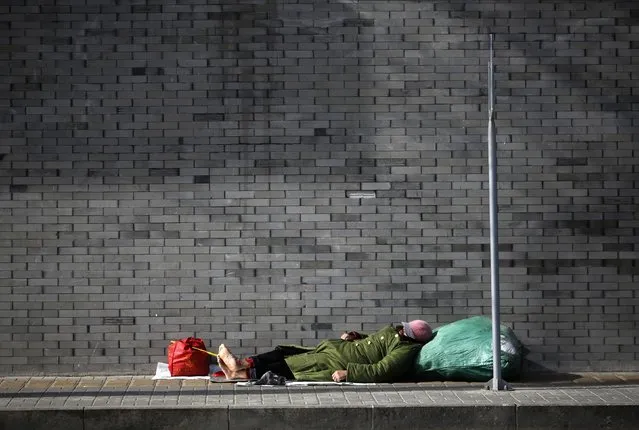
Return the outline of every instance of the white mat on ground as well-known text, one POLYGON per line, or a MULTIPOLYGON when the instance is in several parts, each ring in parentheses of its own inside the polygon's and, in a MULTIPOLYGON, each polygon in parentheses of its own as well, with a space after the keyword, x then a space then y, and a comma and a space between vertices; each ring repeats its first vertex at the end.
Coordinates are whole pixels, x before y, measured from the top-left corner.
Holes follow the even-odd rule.
MULTIPOLYGON (((321 381, 287 381, 284 386, 313 386, 317 385, 328 386, 363 386, 378 385, 375 383, 363 383, 343 382, 321 381)), ((250 382, 237 382, 237 386, 260 386, 260 385, 256 385, 250 382)), ((274 387, 278 385, 261 385, 262 386, 274 387)))
POLYGON ((211 375, 199 376, 171 376, 169 369, 168 363, 157 362, 156 373, 153 377, 152 380, 169 379, 204 379, 209 380, 211 375))
MULTIPOLYGON (((157 362, 156 373, 152 378, 153 380, 176 379, 204 379, 209 380, 211 379, 210 375, 202 376, 171 376, 168 365, 167 363, 157 362)), ((344 386, 359 385, 363 386, 368 385, 378 385, 374 383, 333 382, 331 381, 287 381, 285 386, 312 386, 316 385, 329 386, 344 386)), ((235 384, 241 386, 254 386, 253 383, 245 381, 240 381, 235 384)), ((212 372, 219 370, 214 368, 212 372)), ((275 386, 273 385, 261 385, 264 386, 275 386)))

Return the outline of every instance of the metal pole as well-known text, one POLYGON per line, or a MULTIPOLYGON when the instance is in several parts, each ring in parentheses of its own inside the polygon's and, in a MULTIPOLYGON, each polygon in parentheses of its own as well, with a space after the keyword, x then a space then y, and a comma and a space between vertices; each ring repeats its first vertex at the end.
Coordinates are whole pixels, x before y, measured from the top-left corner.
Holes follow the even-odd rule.
POLYGON ((499 267, 498 234, 498 209, 497 178, 496 135, 494 121, 494 106, 495 102, 494 89, 494 75, 493 48, 494 34, 490 34, 489 45, 490 52, 488 82, 489 113, 488 132, 489 174, 490 240, 491 278, 492 335, 493 359, 493 369, 492 390, 499 390, 508 389, 505 383, 501 378, 501 347, 500 324, 499 267))

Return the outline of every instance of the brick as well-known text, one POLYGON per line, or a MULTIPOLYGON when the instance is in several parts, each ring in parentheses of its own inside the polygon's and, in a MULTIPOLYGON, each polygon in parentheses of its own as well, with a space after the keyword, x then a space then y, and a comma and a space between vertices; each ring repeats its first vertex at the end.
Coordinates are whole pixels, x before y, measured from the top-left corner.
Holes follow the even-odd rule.
MULTIPOLYGON (((477 313, 489 314, 488 196, 486 178, 486 28, 498 33, 495 45, 502 313, 540 365, 565 370, 624 370, 639 357, 632 331, 637 298, 632 281, 639 271, 636 261, 635 178, 633 71, 637 34, 624 4, 611 4, 607 15, 598 7, 557 1, 535 5, 509 0, 494 3, 389 1, 363 2, 356 10, 342 9, 324 34, 297 24, 282 27, 229 0, 217 5, 142 5, 87 8, 71 3, 57 14, 59 25, 72 28, 80 16, 101 21, 105 27, 37 36, 51 25, 36 16, 52 9, 10 13, 12 26, 0 26, 0 40, 12 39, 0 85, 0 285, 11 287, 0 300, 12 345, 4 372, 130 371, 162 355, 167 339, 199 332, 232 340, 248 354, 281 343, 311 343, 351 324, 369 332, 382 324, 420 315, 438 325, 477 313), (231 33, 200 33, 220 22, 237 24, 231 33), (103 318, 135 318, 136 325, 102 326, 103 318), (109 356, 91 356, 93 341, 103 342, 109 356), (70 58, 71 41, 87 58, 70 58), (136 348, 120 348, 119 342, 139 342, 136 348), (58 69, 55 79, 40 71, 58 69)), ((325 17, 328 1, 288 3, 291 13, 325 17)))

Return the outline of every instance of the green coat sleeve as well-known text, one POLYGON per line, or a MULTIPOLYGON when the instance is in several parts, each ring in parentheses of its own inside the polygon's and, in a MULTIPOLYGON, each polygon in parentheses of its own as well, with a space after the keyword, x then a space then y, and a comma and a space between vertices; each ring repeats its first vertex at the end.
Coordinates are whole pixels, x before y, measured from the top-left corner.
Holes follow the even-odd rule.
POLYGON ((296 373, 295 375, 295 379, 301 381, 311 381, 316 382, 320 381, 324 382, 328 382, 332 381, 332 375, 334 371, 332 370, 319 370, 317 371, 311 371, 296 373))
POLYGON ((349 363, 347 367, 347 381, 351 382, 366 383, 391 382, 396 382, 412 368, 415 355, 418 350, 416 345, 412 345, 400 344, 386 355, 381 361, 373 364, 367 364, 349 363))

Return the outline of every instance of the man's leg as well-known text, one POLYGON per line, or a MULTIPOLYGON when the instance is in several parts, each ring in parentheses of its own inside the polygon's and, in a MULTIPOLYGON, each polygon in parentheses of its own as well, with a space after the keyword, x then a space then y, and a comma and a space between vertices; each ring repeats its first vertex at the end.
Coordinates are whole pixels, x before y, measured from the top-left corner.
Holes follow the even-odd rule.
POLYGON ((295 379, 292 371, 285 360, 288 357, 301 354, 308 353, 308 349, 296 347, 297 346, 277 346, 274 350, 251 357, 256 377, 259 377, 268 371, 270 371, 287 379, 295 379))
POLYGON ((218 358, 221 368, 223 362, 230 374, 246 369, 250 369, 250 373, 252 377, 259 378, 269 370, 288 379, 294 379, 294 375, 286 363, 285 358, 289 356, 296 355, 308 352, 306 349, 286 346, 282 347, 278 346, 274 350, 254 356, 242 359, 236 358, 226 346, 222 344, 219 349, 218 358))
POLYGON ((288 366, 283 355, 279 354, 279 359, 276 359, 276 354, 266 353, 269 355, 261 354, 253 357, 253 368, 249 370, 254 371, 255 378, 259 378, 264 374, 269 371, 274 373, 287 379, 295 379, 291 370, 288 366))

